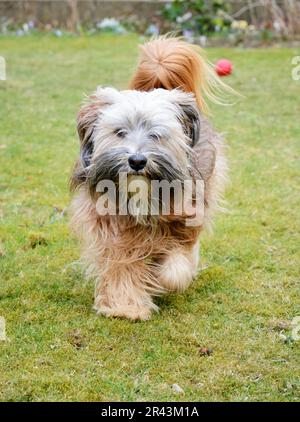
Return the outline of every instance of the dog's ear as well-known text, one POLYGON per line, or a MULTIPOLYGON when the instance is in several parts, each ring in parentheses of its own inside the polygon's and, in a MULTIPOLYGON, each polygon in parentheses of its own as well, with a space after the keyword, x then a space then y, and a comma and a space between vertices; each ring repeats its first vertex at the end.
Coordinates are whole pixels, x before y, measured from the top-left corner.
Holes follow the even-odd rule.
POLYGON ((173 103, 177 104, 178 114, 178 118, 183 128, 185 134, 190 140, 190 146, 193 147, 196 145, 200 138, 200 112, 194 96, 192 93, 187 93, 182 91, 178 89, 170 90, 168 95, 171 97, 173 103))
POLYGON ((70 180, 70 188, 72 192, 86 181, 86 169, 90 164, 94 146, 94 141, 93 136, 97 125, 104 107, 111 105, 115 102, 120 94, 117 90, 110 88, 98 87, 96 91, 88 98, 88 102, 80 109, 77 119, 77 130, 80 141, 80 156, 75 165, 70 180))
POLYGON ((207 124, 205 119, 201 116, 200 111, 193 94, 183 92, 179 90, 173 90, 172 93, 174 100, 179 107, 179 119, 186 135, 191 141, 190 145, 192 149, 190 157, 192 175, 196 178, 200 178, 205 181, 209 179, 214 171, 216 158, 216 149, 214 145, 206 139, 205 133, 207 130, 206 126, 207 124))
POLYGON ((200 114, 196 102, 192 101, 190 103, 180 104, 182 112, 181 119, 180 119, 184 129, 186 135, 191 141, 191 147, 194 147, 200 138, 200 114))
POLYGON ((87 167, 90 163, 90 159, 93 151, 93 144, 92 137, 99 114, 100 110, 98 104, 95 100, 94 96, 90 96, 90 103, 84 105, 80 110, 78 114, 77 121, 77 131, 79 136, 80 142, 80 156, 83 167, 87 167))
POLYGON ((98 87, 96 91, 89 98, 87 103, 79 111, 77 119, 77 129, 81 146, 81 150, 80 154, 81 162, 84 168, 90 165, 90 162, 93 151, 93 135, 99 118, 104 107, 111 105, 116 101, 116 98, 120 92, 112 88, 98 87))

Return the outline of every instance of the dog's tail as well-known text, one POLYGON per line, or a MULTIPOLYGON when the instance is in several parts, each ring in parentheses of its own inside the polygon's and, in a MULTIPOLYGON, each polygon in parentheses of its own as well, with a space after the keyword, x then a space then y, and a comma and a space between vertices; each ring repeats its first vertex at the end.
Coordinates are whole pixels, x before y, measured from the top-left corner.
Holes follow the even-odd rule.
POLYGON ((216 74, 212 64, 207 60, 203 51, 200 47, 186 42, 179 38, 167 36, 161 36, 148 42, 141 46, 141 53, 138 65, 128 88, 143 91, 149 91, 156 88, 163 88, 169 90, 177 88, 187 92, 193 92, 199 107, 203 112, 208 112, 207 99, 215 103, 221 104, 225 105, 224 99, 226 94, 233 94, 236 92, 223 82, 216 74))

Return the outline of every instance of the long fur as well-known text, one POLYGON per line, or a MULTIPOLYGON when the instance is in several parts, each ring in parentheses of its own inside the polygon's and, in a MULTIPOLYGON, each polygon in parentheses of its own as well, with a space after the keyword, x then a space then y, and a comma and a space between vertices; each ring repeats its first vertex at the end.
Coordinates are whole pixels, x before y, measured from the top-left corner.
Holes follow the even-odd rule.
POLYGON ((137 68, 129 84, 129 88, 135 90, 149 91, 157 88, 163 88, 168 90, 179 89, 188 93, 194 93, 198 106, 202 112, 207 113, 209 109, 206 99, 218 104, 226 104, 225 97, 229 95, 235 94, 235 91, 221 80, 216 74, 213 66, 207 59, 203 49, 199 46, 188 43, 179 38, 166 35, 155 38, 140 47, 141 52, 137 68))
POLYGON ((139 64, 130 84, 130 90, 121 92, 110 88, 98 88, 81 110, 78 117, 78 132, 81 143, 81 154, 75 166, 71 180, 71 187, 75 194, 71 207, 71 225, 81 242, 83 259, 89 275, 96 279, 95 298, 95 308, 100 314, 138 319, 148 319, 152 311, 158 309, 153 300, 154 296, 171 291, 182 291, 189 285, 197 271, 198 259, 198 239, 203 228, 211 226, 213 212, 219 209, 227 171, 222 139, 212 128, 203 112, 207 111, 206 98, 216 101, 221 90, 229 91, 215 75, 199 49, 176 38, 161 37, 143 45, 139 64), (140 221, 131 215, 100 216, 96 210, 95 187, 98 181, 107 178, 114 181, 121 170, 130 173, 128 158, 137 141, 147 154, 148 162, 144 175, 150 179, 200 179, 204 181, 204 219, 201 225, 194 227, 186 227, 187 216, 161 216, 140 221), (130 139, 125 138, 128 131, 130 139))

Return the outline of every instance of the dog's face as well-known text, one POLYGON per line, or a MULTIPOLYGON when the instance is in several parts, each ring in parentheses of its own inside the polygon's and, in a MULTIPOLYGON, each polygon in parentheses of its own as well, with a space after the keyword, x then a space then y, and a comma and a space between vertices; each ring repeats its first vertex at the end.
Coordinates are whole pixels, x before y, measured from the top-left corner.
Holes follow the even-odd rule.
POLYGON ((108 179, 115 181, 121 172, 131 175, 141 175, 153 180, 178 180, 183 181, 190 177, 191 158, 192 148, 199 139, 200 127, 199 113, 193 95, 176 90, 170 91, 159 89, 150 92, 128 91, 118 91, 112 88, 98 88, 94 95, 90 97, 91 101, 81 109, 78 119, 78 131, 81 142, 81 166, 75 177, 82 182, 88 183, 90 190, 93 191, 100 180, 108 179))

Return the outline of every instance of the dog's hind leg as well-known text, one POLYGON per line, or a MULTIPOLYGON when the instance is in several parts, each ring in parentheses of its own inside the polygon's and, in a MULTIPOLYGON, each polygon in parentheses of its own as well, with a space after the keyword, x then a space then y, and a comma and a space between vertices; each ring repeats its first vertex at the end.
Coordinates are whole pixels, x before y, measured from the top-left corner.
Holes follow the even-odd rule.
POLYGON ((168 291, 181 292, 187 288, 197 273, 197 269, 199 261, 199 247, 198 242, 190 249, 183 248, 170 251, 169 254, 165 255, 159 265, 158 275, 158 279, 161 285, 168 291))

